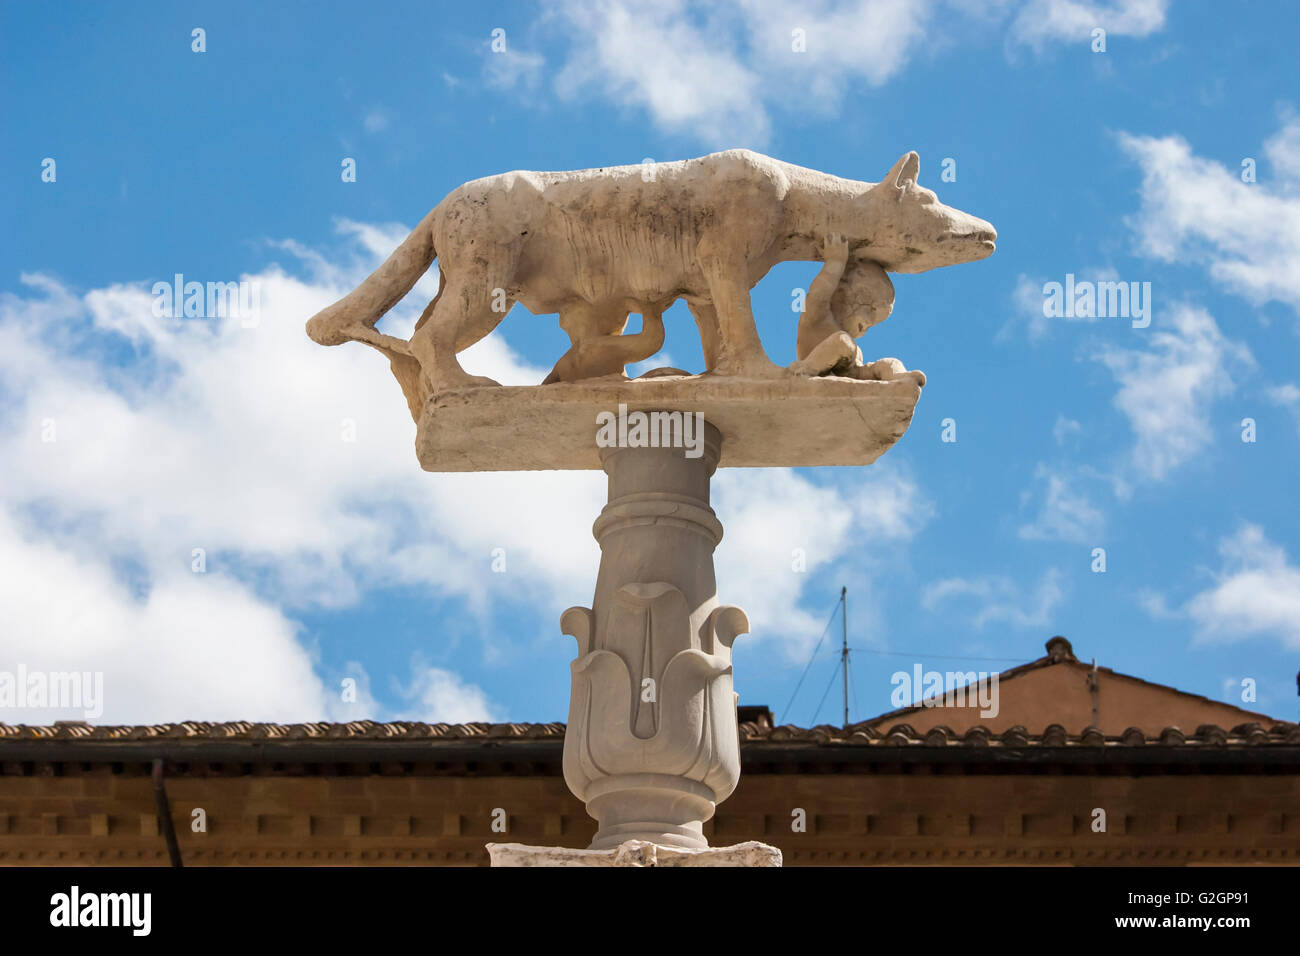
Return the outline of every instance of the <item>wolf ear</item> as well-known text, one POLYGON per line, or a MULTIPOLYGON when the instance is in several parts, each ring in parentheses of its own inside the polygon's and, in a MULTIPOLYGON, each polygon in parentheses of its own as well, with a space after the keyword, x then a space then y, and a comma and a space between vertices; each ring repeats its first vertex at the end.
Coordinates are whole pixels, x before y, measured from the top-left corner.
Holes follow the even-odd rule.
POLYGON ((919 155, 914 151, 909 151, 898 160, 886 175, 879 185, 885 188, 903 190, 909 185, 915 185, 919 171, 919 155))

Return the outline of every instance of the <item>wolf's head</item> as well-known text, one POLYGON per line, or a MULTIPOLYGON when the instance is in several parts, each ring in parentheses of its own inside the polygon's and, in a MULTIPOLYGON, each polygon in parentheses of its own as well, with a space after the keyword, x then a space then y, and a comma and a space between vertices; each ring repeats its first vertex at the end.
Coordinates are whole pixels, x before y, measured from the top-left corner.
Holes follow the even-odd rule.
POLYGON ((881 182, 871 187, 862 198, 869 224, 864 243, 853 250, 856 256, 877 262, 887 270, 902 273, 917 273, 944 266, 980 260, 993 254, 997 232, 990 223, 939 202, 934 192, 918 185, 919 155, 912 150, 901 157, 881 182))

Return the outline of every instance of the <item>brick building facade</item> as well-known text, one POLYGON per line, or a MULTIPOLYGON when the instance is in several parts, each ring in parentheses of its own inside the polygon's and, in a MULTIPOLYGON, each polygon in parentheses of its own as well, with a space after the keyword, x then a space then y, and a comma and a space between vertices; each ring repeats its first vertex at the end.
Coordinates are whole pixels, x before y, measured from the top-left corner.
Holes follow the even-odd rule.
MULTIPOLYGON (((714 846, 758 839, 781 848, 787 865, 951 864, 1300 864, 1300 726, 1078 662, 1064 638, 1053 638, 1045 657, 1001 674, 999 715, 983 719, 960 707, 910 707, 849 727, 773 727, 767 708, 741 708, 742 779, 705 829, 714 846)), ((0 865, 168 865, 170 820, 184 865, 486 865, 488 841, 585 847, 596 827, 562 779, 563 724, 310 723, 292 725, 190 722, 144 727, 0 725, 0 865)))

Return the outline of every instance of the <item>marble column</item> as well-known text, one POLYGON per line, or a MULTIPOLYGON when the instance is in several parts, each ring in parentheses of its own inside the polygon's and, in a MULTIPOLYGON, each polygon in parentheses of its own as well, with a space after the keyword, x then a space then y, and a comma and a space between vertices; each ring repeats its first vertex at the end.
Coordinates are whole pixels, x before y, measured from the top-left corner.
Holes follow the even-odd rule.
POLYGON ((563 762, 566 783, 600 825, 590 849, 609 849, 632 839, 682 849, 708 847, 702 825, 737 785, 740 767, 735 694, 732 681, 731 644, 749 625, 743 610, 718 603, 712 555, 722 536, 722 526, 709 505, 709 485, 721 451, 720 431, 701 420, 705 431, 702 453, 692 459, 682 447, 602 447, 601 464, 608 477, 608 502, 592 528, 602 554, 592 608, 572 607, 561 616, 561 630, 577 639, 578 652, 571 666, 571 699, 563 762))

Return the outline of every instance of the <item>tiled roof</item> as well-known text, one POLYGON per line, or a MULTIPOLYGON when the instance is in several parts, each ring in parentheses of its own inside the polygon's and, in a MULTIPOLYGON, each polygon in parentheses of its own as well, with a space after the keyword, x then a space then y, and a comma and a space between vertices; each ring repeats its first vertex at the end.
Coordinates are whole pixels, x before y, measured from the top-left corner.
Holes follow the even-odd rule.
POLYGON ((287 724, 242 721, 226 722, 189 721, 172 724, 137 725, 93 725, 78 721, 63 721, 50 726, 37 726, 0 724, 0 741, 27 740, 125 741, 170 740, 320 740, 483 739, 520 739, 563 738, 565 727, 564 723, 472 723, 458 724, 410 722, 378 722, 366 720, 343 723, 322 722, 287 724))
POLYGON ((1033 734, 1018 725, 996 734, 981 726, 974 726, 959 732, 945 726, 935 727, 922 733, 905 723, 894 724, 882 732, 869 721, 846 727, 826 725, 806 729, 789 726, 771 728, 756 724, 741 724, 742 740, 758 743, 805 742, 826 745, 924 747, 985 747, 1022 748, 1180 746, 1257 746, 1275 744, 1300 746, 1300 724, 1276 724, 1267 727, 1258 723, 1242 724, 1227 730, 1216 725, 1202 725, 1189 734, 1176 726, 1157 729, 1129 728, 1117 736, 1106 736, 1096 727, 1087 727, 1074 734, 1059 724, 1048 725, 1041 733, 1033 734))
MULTIPOLYGON (((903 722, 881 731, 867 721, 845 728, 826 724, 807 729, 786 725, 774 728, 759 722, 740 723, 740 738, 747 744, 794 744, 890 747, 1046 747, 1235 746, 1300 745, 1300 725, 1247 723, 1228 729, 1205 724, 1190 732, 1177 727, 1130 728, 1117 736, 1107 736, 1093 726, 1072 732, 1055 723, 1034 734, 1019 726, 996 734, 979 725, 959 731, 940 726, 922 733, 903 722)), ((51 726, 0 724, 0 742, 45 741, 112 742, 183 741, 200 744, 204 741, 338 741, 501 740, 563 740, 564 723, 472 723, 462 724, 360 721, 345 723, 324 722, 289 724, 244 722, 192 722, 130 726, 61 722, 51 726)))

